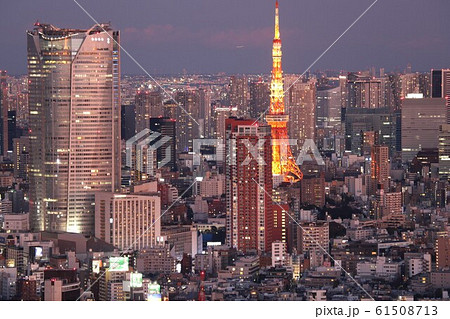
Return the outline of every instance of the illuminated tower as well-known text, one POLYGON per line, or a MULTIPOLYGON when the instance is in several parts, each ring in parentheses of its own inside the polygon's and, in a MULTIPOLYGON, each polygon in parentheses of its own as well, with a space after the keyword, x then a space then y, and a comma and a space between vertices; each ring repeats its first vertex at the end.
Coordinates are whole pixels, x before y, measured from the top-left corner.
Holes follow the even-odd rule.
POLYGON ((302 179, 302 173, 296 164, 289 146, 287 142, 288 138, 287 129, 288 116, 285 112, 284 101, 284 93, 281 60, 282 55, 279 25, 278 2, 277 0, 275 12, 275 33, 273 43, 273 49, 272 53, 273 59, 273 65, 271 83, 271 91, 270 110, 266 118, 267 123, 271 126, 273 143, 272 150, 272 171, 273 175, 280 175, 284 176, 284 180, 294 182, 302 179))

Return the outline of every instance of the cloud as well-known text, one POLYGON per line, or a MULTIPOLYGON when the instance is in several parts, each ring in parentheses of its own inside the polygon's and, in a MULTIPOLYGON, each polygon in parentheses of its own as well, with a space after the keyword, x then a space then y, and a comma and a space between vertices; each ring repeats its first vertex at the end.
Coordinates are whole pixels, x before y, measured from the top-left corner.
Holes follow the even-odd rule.
MULTIPOLYGON (((144 28, 140 29, 133 27, 129 27, 122 30, 122 40, 127 41, 143 41, 154 44, 181 43, 191 42, 208 48, 223 49, 234 49, 238 46, 242 46, 254 48, 260 48, 269 46, 273 37, 273 29, 269 27, 256 29, 230 29, 222 31, 218 31, 210 29, 196 31, 183 27, 175 26, 171 24, 163 25, 150 25, 144 28)), ((285 35, 292 34, 287 30, 283 30, 285 35)))
POLYGON ((401 40, 389 41, 392 48, 400 50, 427 50, 441 48, 446 44, 443 38, 432 36, 418 36, 413 38, 401 40))

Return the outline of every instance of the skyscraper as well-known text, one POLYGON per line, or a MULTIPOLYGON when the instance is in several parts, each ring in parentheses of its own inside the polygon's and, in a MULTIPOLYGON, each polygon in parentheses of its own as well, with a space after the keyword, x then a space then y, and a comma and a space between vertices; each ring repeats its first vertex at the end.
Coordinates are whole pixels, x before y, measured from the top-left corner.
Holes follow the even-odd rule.
POLYGON ((13 139, 17 137, 18 131, 17 129, 16 112, 15 110, 11 110, 7 112, 8 116, 7 121, 7 127, 8 131, 7 138, 7 147, 8 145, 7 151, 13 152, 13 139))
POLYGON ((135 109, 135 105, 122 105, 121 110, 121 139, 123 140, 127 140, 131 138, 136 134, 135 109))
POLYGON ((341 108, 341 89, 339 86, 332 88, 328 86, 317 87, 316 100, 316 117, 315 119, 317 127, 315 137, 317 145, 321 150, 333 150, 339 153, 340 151, 340 141, 343 137, 342 133, 341 108))
POLYGON ((168 167, 171 171, 175 170, 176 166, 176 120, 165 117, 159 117, 157 118, 150 118, 150 129, 152 132, 156 132, 160 134, 159 136, 154 139, 151 143, 151 145, 159 144, 156 148, 156 160, 158 167, 168 167))
POLYGON ((226 219, 226 241, 228 245, 244 252, 253 251, 266 251, 271 249, 271 239, 273 223, 272 185, 272 172, 271 133, 270 126, 260 124, 251 119, 246 120, 231 118, 226 120, 226 200, 227 206, 226 219))
POLYGON ((339 86, 334 88, 318 88, 316 95, 317 103, 316 122, 318 127, 327 129, 331 130, 335 132, 339 132, 341 128, 341 89, 339 86))
POLYGON ((250 96, 250 100, 249 104, 250 110, 250 116, 253 118, 259 118, 260 114, 264 112, 269 108, 270 104, 270 91, 269 84, 261 79, 257 81, 252 82, 249 84, 250 96))
POLYGON ((177 107, 177 127, 176 127, 178 136, 177 141, 177 153, 192 151, 193 147, 193 141, 200 137, 200 129, 198 120, 199 106, 199 95, 198 90, 184 90, 176 93, 175 99, 181 107, 177 107))
POLYGON ((348 80, 347 84, 348 88, 348 107, 363 108, 376 108, 383 107, 382 97, 382 93, 381 80, 373 78, 369 76, 353 73, 348 74, 348 80))
POLYGON ((108 24, 96 25, 87 30, 58 28, 51 25, 36 23, 34 30, 27 32, 28 48, 30 165, 30 207, 33 230, 65 231, 92 234, 94 230, 94 193, 98 191, 112 192, 120 187, 120 70, 119 31, 114 31, 108 24))
POLYGON ((199 95, 199 109, 198 120, 200 125, 199 129, 200 131, 199 133, 202 138, 211 138, 213 133, 212 129, 211 108, 211 91, 209 87, 203 87, 198 89, 199 95))
POLYGON ((367 109, 369 108, 347 108, 345 116, 345 138, 346 150, 350 150, 355 154, 364 154, 364 142, 368 142, 367 132, 371 131, 378 136, 378 144, 388 145, 392 153, 396 147, 397 128, 396 119, 387 108, 367 109), (366 132, 366 136, 364 138, 364 132, 366 132))
MULTIPOLYGON (((371 176, 374 186, 382 185, 385 192, 389 191, 388 186, 389 188, 390 165, 389 160, 389 147, 380 145, 373 145, 371 151, 371 176)), ((374 193, 375 193, 377 187, 373 187, 374 193)))
MULTIPOLYGON (((214 137, 220 141, 225 146, 226 130, 226 121, 229 117, 236 116, 238 112, 237 108, 225 107, 220 107, 216 106, 213 111, 214 117, 213 115, 214 123, 214 137)), ((223 169, 224 168, 225 160, 225 149, 221 148, 216 148, 218 163, 222 164, 223 169)))
POLYGON ((284 100, 283 75, 281 61, 282 56, 279 23, 279 14, 278 1, 276 1, 275 16, 275 33, 273 41, 273 51, 272 49, 273 64, 271 80, 271 97, 269 114, 266 115, 266 121, 271 126, 272 132, 272 169, 273 175, 280 176, 286 181, 299 181, 302 177, 302 173, 296 164, 290 148, 287 142, 288 137, 287 124, 289 121, 289 116, 285 113, 284 100))
POLYGON ((136 133, 138 133, 145 129, 150 127, 150 118, 163 116, 164 114, 163 104, 162 97, 161 93, 157 91, 151 91, 146 90, 142 91, 138 91, 135 97, 135 121, 136 125, 135 129, 136 133))
POLYGON ((289 88, 287 101, 288 105, 287 106, 289 117, 288 130, 290 139, 296 139, 297 146, 293 148, 294 152, 300 150, 304 144, 305 140, 314 140, 316 131, 316 80, 309 80, 305 82, 298 81, 292 85, 286 84, 289 88))
POLYGON ((404 74, 400 75, 401 94, 400 95, 401 98, 405 98, 408 94, 415 93, 421 93, 420 90, 420 86, 419 77, 420 73, 406 73, 408 74, 404 74))
POLYGON ((402 161, 411 161, 417 153, 423 148, 437 148, 440 125, 446 124, 446 110, 445 99, 441 98, 433 98, 429 99, 421 98, 407 98, 403 100, 401 112, 401 135, 402 161))
POLYGON ((432 93, 432 98, 443 98, 446 100, 447 112, 447 124, 450 124, 450 69, 443 69, 441 70, 432 70, 431 72, 432 84, 431 82, 432 89, 431 87, 432 93))
POLYGON ((231 76, 230 83, 230 105, 233 107, 237 107, 240 116, 249 116, 249 87, 248 78, 245 76, 240 77, 238 76, 231 76))
POLYGON ((441 70, 433 70, 431 71, 432 75, 431 74, 432 82, 432 97, 435 98, 449 98, 450 96, 450 69, 443 69, 441 70))

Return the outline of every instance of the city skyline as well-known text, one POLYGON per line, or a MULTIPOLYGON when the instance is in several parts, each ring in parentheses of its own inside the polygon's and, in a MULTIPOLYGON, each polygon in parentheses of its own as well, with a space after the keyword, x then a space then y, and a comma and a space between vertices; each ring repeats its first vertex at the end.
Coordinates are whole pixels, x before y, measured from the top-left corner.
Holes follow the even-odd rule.
MULTIPOLYGON (((100 22, 111 22, 113 28, 121 31, 122 45, 152 74, 201 73, 245 73, 250 74, 269 73, 267 66, 270 61, 270 42, 272 31, 270 16, 272 1, 258 2, 257 7, 254 1, 233 1, 223 4, 197 1, 175 5, 171 2, 159 3, 138 2, 133 6, 126 6, 120 1, 90 3, 78 2, 100 22)), ((417 70, 423 71, 444 67, 450 51, 450 44, 443 40, 450 25, 443 8, 450 6, 447 1, 434 1, 430 6, 421 1, 404 1, 388 2, 379 0, 367 13, 312 69, 352 70, 370 67, 383 67, 387 70, 403 70, 409 62, 417 70)), ((344 0, 339 3, 325 0, 317 2, 282 1, 281 12, 284 18, 282 23, 285 51, 284 64, 286 73, 302 73, 373 1, 344 0)), ((5 12, 21 11, 20 17, 1 19, 0 26, 10 30, 3 38, 4 47, 0 52, 1 68, 8 70, 10 74, 26 74, 26 65, 23 61, 27 51, 23 41, 25 30, 32 29, 32 25, 36 20, 60 27, 87 28, 93 23, 72 0, 46 6, 47 1, 41 0, 41 5, 30 8, 27 4, 20 2, 10 2, 2 4, 5 12)), ((143 73, 127 56, 123 62, 123 74, 138 74, 143 73)))
MULTIPOLYGON (((447 59, 439 69, 439 56, 447 51, 426 41, 429 56, 421 52, 420 32, 409 24, 410 20, 423 21, 424 11, 408 16, 408 24, 394 10, 384 13, 377 23, 366 18, 377 16, 386 0, 371 0, 363 6, 343 7, 325 6, 321 13, 336 9, 333 16, 359 13, 343 22, 346 27, 342 31, 329 21, 318 21, 324 26, 332 25, 333 41, 315 36, 320 28, 308 34, 326 44, 302 72, 291 73, 284 57, 302 59, 297 48, 315 49, 292 39, 305 34, 291 27, 297 22, 307 23, 294 15, 294 2, 271 0, 270 17, 265 13, 255 20, 249 15, 243 30, 240 22, 253 1, 231 2, 221 15, 213 15, 222 5, 197 0, 168 9, 165 4, 153 5, 153 13, 162 8, 177 23, 188 23, 176 19, 178 10, 185 9, 182 18, 195 19, 179 33, 173 23, 153 31, 100 22, 104 14, 114 17, 122 2, 109 2, 100 15, 75 0, 72 1, 92 23, 76 29, 71 19, 57 23, 66 13, 59 3, 49 9, 56 21, 36 21, 25 37, 27 74, 16 76, 0 69, 0 301, 61 301, 427 301, 427 305, 385 306, 364 310, 365 303, 350 306, 346 315, 341 307, 338 315, 349 317, 358 310, 377 315, 431 315, 442 314, 443 305, 431 306, 429 301, 450 300, 450 63, 447 59), (240 67, 239 74, 194 75, 185 69, 182 76, 156 76, 146 63, 165 67, 172 58, 188 69, 198 62, 178 57, 184 52, 204 61, 203 67, 240 67), (365 22, 382 30, 390 16, 397 15, 396 32, 406 26, 416 39, 414 50, 402 41, 398 54, 363 26, 365 22), (386 53, 391 54, 389 61, 403 60, 404 70, 390 73, 387 65, 358 68, 351 70, 313 72, 317 68, 340 57, 335 52, 346 52, 345 60, 377 62, 386 53), (247 46, 234 41, 243 41, 257 51, 248 58, 237 59, 229 54, 218 64, 214 49, 226 55, 232 47, 245 54, 247 46), (272 57, 263 68, 273 70, 257 76, 244 74, 266 54, 272 57), (126 57, 147 75, 122 76, 126 57), (415 54, 434 65, 419 73, 408 59, 415 54), (256 30, 267 24, 270 20, 270 38, 256 30), (139 35, 139 42, 127 42, 127 33, 139 35), (148 54, 144 60, 133 52, 140 48, 148 54), (161 50, 167 53, 161 60, 151 55, 161 50), (185 50, 171 50, 167 45, 174 43, 185 50), (211 27, 200 29, 205 18, 211 27), (194 28, 203 30, 191 37, 194 28), (228 21, 229 12, 238 12, 228 21), (145 48, 150 39, 155 46, 145 48)), ((137 7, 144 13, 148 3, 141 1, 119 15, 139 26, 139 16, 129 18, 137 7)), ((315 307, 316 319, 336 308, 332 305, 315 307)), ((437 36, 430 27, 443 27, 433 20, 416 25, 437 36)), ((252 14, 266 9, 265 4, 251 8, 252 14)), ((305 13, 316 5, 300 2, 305 13)), ((316 0, 314 4, 325 5, 329 0, 316 0)), ((354 0, 333 1, 334 6, 354 0)), ((7 35, 1 47, 8 47, 7 35)), ((399 35, 392 30, 391 41, 399 35)), ((0 66, 8 61, 0 56, 0 66)), ((445 35, 438 35, 445 44, 445 35)), ((407 2, 399 0, 393 6, 407 2)))

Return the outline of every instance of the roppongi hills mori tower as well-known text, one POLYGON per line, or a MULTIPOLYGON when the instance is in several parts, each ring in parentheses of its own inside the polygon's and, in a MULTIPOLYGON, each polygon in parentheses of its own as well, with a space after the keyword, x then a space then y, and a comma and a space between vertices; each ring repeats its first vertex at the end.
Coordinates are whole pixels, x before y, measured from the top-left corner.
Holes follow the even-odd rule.
POLYGON ((88 30, 64 29, 36 22, 34 30, 27 32, 29 96, 30 182, 30 201, 31 223, 33 230, 63 231, 92 234, 94 230, 94 192, 104 191, 111 192, 119 189, 120 183, 120 68, 119 31, 114 31, 106 24, 94 26, 88 30))
POLYGON ((271 77, 271 89, 270 110, 266 117, 267 123, 271 126, 272 132, 272 172, 274 176, 283 176, 283 181, 294 182, 301 180, 303 175, 296 163, 289 145, 288 140, 287 124, 289 120, 289 116, 285 113, 283 79, 283 76, 281 60, 282 56, 279 23, 279 16, 278 1, 276 1, 275 16, 275 32, 273 42, 273 48, 272 52, 273 62, 273 67, 271 77))

